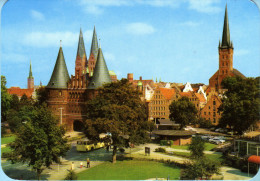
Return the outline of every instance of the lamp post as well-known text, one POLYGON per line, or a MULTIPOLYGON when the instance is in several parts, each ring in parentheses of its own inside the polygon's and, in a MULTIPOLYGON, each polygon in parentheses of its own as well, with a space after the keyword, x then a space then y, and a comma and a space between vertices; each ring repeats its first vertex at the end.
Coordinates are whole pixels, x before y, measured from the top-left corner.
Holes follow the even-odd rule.
POLYGON ((61 126, 62 124, 62 109, 65 109, 61 107, 62 108, 57 108, 61 110, 60 123, 61 126))

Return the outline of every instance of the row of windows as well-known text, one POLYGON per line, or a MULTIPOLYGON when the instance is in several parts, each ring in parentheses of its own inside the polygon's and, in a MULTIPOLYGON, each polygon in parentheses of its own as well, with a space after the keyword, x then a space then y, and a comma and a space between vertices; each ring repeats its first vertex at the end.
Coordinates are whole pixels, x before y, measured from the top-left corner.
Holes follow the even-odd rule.
POLYGON ((166 101, 165 100, 161 101, 159 101, 155 100, 157 101, 152 101, 151 104, 158 104, 163 105, 161 104, 166 104, 166 101))
MULTIPOLYGON (((225 62, 222 62, 222 66, 225 66, 225 62)), ((228 66, 228 62, 226 62, 226 66, 228 66)))
POLYGON ((165 111, 167 109, 164 107, 150 107, 151 110, 157 110, 155 111, 160 110, 158 111, 162 110, 165 111))
MULTIPOLYGON (((216 112, 213 112, 213 117, 216 117, 216 112)), ((207 112, 204 112, 204 115, 207 115, 207 112)), ((211 115, 211 112, 208 112, 208 115, 211 115)), ((220 115, 220 111, 218 114, 220 115)))
POLYGON ((164 112, 152 112, 151 115, 154 116, 165 116, 167 114, 164 112))

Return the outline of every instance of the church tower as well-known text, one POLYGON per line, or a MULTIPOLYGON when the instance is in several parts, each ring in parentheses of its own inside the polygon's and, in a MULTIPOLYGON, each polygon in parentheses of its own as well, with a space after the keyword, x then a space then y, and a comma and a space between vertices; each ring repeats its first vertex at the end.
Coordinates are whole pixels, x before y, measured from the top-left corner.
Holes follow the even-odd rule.
POLYGON ((222 88, 221 84, 223 79, 227 77, 231 77, 238 76, 245 78, 245 76, 237 70, 233 68, 233 50, 234 50, 232 41, 230 39, 230 34, 228 17, 227 6, 226 4, 225 12, 223 30, 222 37, 222 41, 219 42, 218 50, 219 54, 219 68, 217 72, 209 79, 209 87, 214 90, 219 92, 222 88))
POLYGON ((87 58, 85 50, 84 42, 83 37, 82 31, 80 28, 80 32, 79 39, 77 52, 75 64, 75 76, 78 76, 79 77, 86 73, 87 62, 87 58))
POLYGON ((27 79, 27 89, 34 89, 34 78, 32 74, 31 61, 30 62, 29 77, 27 79))
POLYGON ((98 52, 98 44, 97 37, 96 33, 95 26, 94 27, 92 41, 90 53, 88 64, 88 68, 87 72, 88 71, 90 76, 93 76, 93 72, 96 64, 98 52))
POLYGON ((223 30, 222 37, 222 42, 219 43, 218 52, 219 50, 219 74, 222 75, 229 75, 233 70, 233 44, 231 40, 230 39, 230 35, 228 19, 227 4, 226 6, 225 13, 223 30))

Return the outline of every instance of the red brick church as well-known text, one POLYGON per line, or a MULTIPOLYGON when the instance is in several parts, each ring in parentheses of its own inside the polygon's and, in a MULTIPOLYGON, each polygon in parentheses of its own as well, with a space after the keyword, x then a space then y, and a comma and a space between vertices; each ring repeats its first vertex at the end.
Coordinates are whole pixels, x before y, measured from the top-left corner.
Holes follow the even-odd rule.
POLYGON ((93 35, 89 59, 87 59, 87 55, 85 49, 82 31, 80 31, 77 53, 75 63, 75 75, 71 75, 70 78, 63 53, 62 46, 60 46, 55 66, 49 82, 45 89, 48 91, 48 99, 47 104, 52 110, 55 115, 59 116, 60 120, 60 124, 65 125, 67 131, 81 131, 83 127, 83 120, 86 119, 85 102, 89 100, 94 97, 96 93, 96 89, 100 87, 105 83, 111 83, 111 76, 112 76, 115 81, 114 75, 110 76, 102 51, 101 47, 98 47, 98 43, 97 38, 95 27, 94 28, 93 35))

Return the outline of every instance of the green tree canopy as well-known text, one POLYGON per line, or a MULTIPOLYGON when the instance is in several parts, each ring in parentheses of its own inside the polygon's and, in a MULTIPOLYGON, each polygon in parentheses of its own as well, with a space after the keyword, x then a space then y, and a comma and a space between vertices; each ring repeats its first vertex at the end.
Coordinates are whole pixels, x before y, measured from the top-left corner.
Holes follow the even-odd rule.
POLYGON ((183 97, 176 101, 173 101, 169 107, 170 113, 170 114, 169 118, 176 123, 180 124, 180 129, 191 123, 192 123, 196 122, 197 118, 197 112, 198 112, 194 104, 192 102, 191 103, 187 97, 183 97))
POLYGON ((19 162, 26 163, 34 169, 37 173, 39 179, 41 173, 45 167, 49 167, 52 162, 60 163, 59 157, 65 155, 69 148, 70 147, 66 144, 67 140, 64 138, 65 130, 63 127, 58 126, 58 122, 52 115, 50 110, 46 107, 48 106, 44 105, 39 107, 28 107, 25 109, 30 109, 30 111, 25 111, 23 116, 22 114, 23 123, 17 132, 16 140, 12 143, 10 145, 12 151, 7 158, 13 162, 11 163, 19 162))
POLYGON ((222 114, 219 124, 222 128, 228 126, 236 132, 241 135, 245 131, 252 127, 254 127, 260 119, 259 109, 260 107, 260 95, 259 78, 249 78, 243 79, 240 77, 228 77, 222 81, 222 85, 227 90, 224 94, 222 101, 222 105, 218 108, 220 112, 221 110, 222 114))
POLYGON ((188 148, 189 149, 191 153, 191 157, 194 159, 199 159, 204 156, 204 152, 203 152, 205 148, 205 142, 200 138, 202 137, 197 136, 195 137, 193 137, 191 143, 188 148))
POLYGON ((114 147, 113 158, 113 162, 117 161, 116 160, 116 151, 117 147, 123 147, 127 146, 129 142, 136 144, 145 142, 148 137, 147 131, 149 129, 146 112, 146 108, 144 102, 141 101, 139 92, 133 89, 132 85, 125 79, 121 79, 123 80, 104 85, 103 88, 98 89, 98 93, 96 97, 87 103, 86 107, 88 115, 87 116, 85 134, 91 139, 98 139, 98 135, 101 133, 105 133, 110 132, 112 135, 112 139, 114 147))
POLYGON ((1 119, 2 121, 6 121, 6 119, 7 113, 10 107, 11 96, 8 94, 6 86, 7 81, 6 80, 5 76, 1 75, 1 119))

